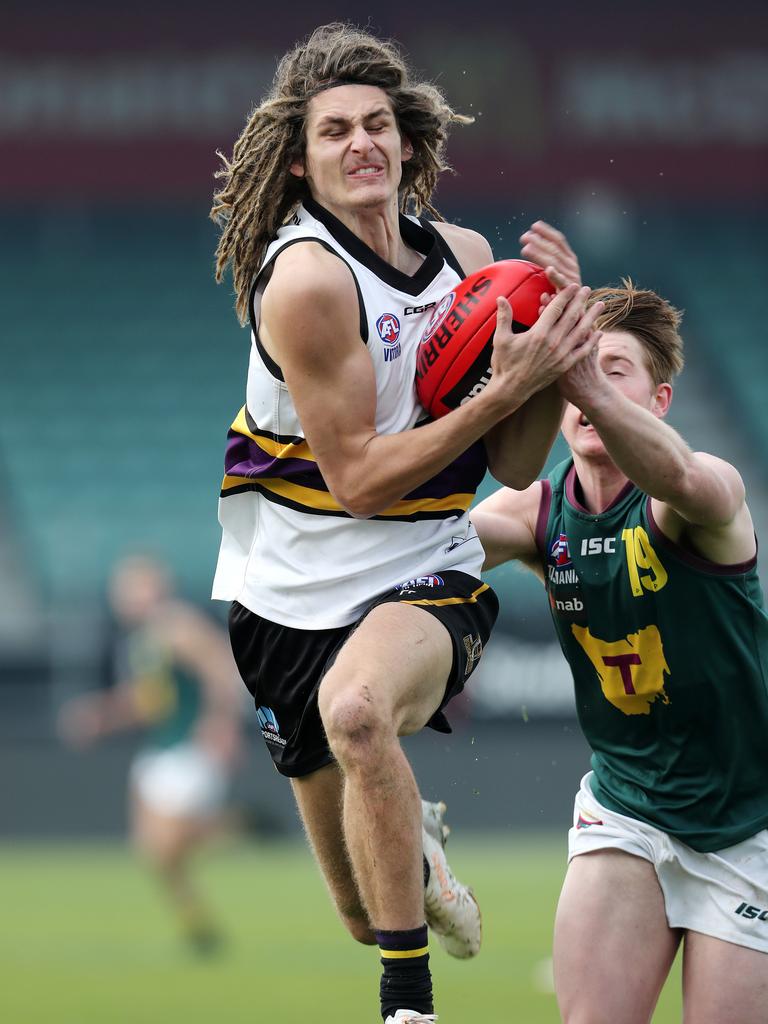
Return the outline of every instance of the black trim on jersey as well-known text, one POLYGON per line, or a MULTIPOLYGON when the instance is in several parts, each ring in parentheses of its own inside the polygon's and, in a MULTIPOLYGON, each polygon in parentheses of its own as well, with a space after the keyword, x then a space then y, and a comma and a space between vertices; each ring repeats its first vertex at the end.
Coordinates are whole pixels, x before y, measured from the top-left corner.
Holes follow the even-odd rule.
MULTIPOLYGON (((265 430, 260 428, 250 413, 246 405, 244 408, 246 423, 250 432, 255 435, 285 445, 298 445, 306 442, 306 438, 302 436, 292 435, 284 435, 265 430)), ((236 429, 232 429, 234 433, 240 433, 236 429)))
POLYGON ((421 225, 400 214, 399 225, 401 235, 406 244, 425 256, 424 260, 414 275, 410 276, 397 269, 383 259, 332 214, 313 200, 307 198, 303 204, 308 213, 323 224, 335 240, 355 259, 370 270, 383 282, 396 289, 414 297, 420 295, 427 288, 443 267, 444 255, 433 234, 421 225))
POLYGON ((368 321, 362 294, 358 281, 351 266, 336 250, 321 239, 309 236, 302 238, 294 239, 289 241, 274 253, 270 260, 260 270, 255 279, 250 291, 249 300, 249 319, 258 352, 271 375, 280 381, 284 382, 284 377, 280 367, 267 352, 260 338, 256 321, 253 302, 256 290, 261 281, 268 281, 274 269, 274 263, 278 256, 288 248, 300 242, 311 242, 319 244, 325 249, 341 260, 348 268, 352 275, 358 297, 359 311, 359 330, 362 341, 367 345, 368 337, 368 321))
POLYGON ((462 267, 458 259, 441 232, 435 227, 434 223, 423 217, 419 217, 419 222, 425 230, 429 231, 435 238, 444 260, 448 265, 452 267, 459 275, 463 279, 468 276, 462 267))
MULTIPOLYGON (((224 499, 232 495, 254 490, 259 493, 266 499, 274 503, 308 515, 354 519, 354 516, 342 509, 337 511, 321 509, 314 509, 308 506, 297 502, 286 496, 278 494, 260 484, 257 479, 252 481, 220 491, 220 497, 224 499)), ((466 515, 466 510, 461 508, 436 511, 423 511, 410 514, 398 515, 374 515, 367 519, 387 522, 415 522, 425 520, 439 520, 466 515)))

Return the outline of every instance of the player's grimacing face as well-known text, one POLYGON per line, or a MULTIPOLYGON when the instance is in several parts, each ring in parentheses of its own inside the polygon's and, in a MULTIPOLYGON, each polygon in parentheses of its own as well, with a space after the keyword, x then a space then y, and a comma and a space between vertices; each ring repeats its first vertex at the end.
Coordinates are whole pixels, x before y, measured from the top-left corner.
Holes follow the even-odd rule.
MULTIPOLYGON (((607 331, 600 340, 598 351, 598 364, 611 385, 634 403, 647 409, 660 418, 666 415, 671 399, 671 387, 667 384, 655 385, 647 365, 643 345, 630 333, 623 331, 607 331)), ((569 403, 563 417, 562 432, 573 453, 585 455, 603 453, 605 449, 602 441, 581 410, 569 403)))
POLYGON ((292 164, 290 169, 293 174, 306 177, 313 197, 332 212, 380 206, 396 199, 402 173, 402 162, 413 154, 410 142, 401 137, 390 99, 381 88, 365 85, 342 85, 322 91, 310 101, 305 129, 305 153, 303 159, 292 164))

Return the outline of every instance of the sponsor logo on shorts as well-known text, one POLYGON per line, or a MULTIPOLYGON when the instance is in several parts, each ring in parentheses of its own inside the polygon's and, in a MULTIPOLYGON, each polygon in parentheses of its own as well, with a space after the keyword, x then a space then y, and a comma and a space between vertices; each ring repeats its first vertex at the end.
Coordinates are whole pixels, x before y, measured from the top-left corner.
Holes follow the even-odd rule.
POLYGON ((483 645, 481 637, 470 634, 463 637, 463 642, 467 657, 465 672, 465 677, 469 676, 474 669, 482 654, 483 650, 483 645))
POLYGON ((402 590, 411 589, 419 587, 439 587, 444 586, 444 581, 442 577, 435 574, 410 579, 398 585, 397 589, 402 590))
POLYGON ((384 354, 385 362, 393 361, 401 356, 401 346, 399 342, 400 328, 400 323, 397 317, 391 313, 385 313, 376 320, 376 327, 380 338, 384 345, 384 354))
POLYGON ((604 824, 602 820, 586 818, 580 813, 577 822, 576 829, 585 829, 595 825, 600 826, 604 824))
POLYGON ((274 712, 271 708, 261 706, 257 708, 257 719, 263 736, 268 743, 273 743, 281 746, 285 746, 287 741, 279 735, 279 724, 274 712))
POLYGON ((735 909, 734 913, 748 919, 755 919, 764 922, 768 921, 768 910, 743 902, 735 909))

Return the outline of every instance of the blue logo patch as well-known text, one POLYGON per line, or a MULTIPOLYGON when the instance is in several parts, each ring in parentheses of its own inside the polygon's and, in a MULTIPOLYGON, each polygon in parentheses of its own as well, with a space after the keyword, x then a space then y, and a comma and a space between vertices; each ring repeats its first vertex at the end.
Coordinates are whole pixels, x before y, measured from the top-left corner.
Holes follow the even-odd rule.
POLYGON ((376 325, 377 331, 381 340, 384 345, 384 354, 385 362, 389 362, 398 358, 401 354, 401 346, 399 342, 400 329, 400 323, 398 318, 392 313, 385 313, 376 320, 376 325))
POLYGON ((281 737, 279 733, 279 725, 274 711, 270 708, 263 706, 259 706, 256 711, 258 723, 264 737, 268 741, 282 746, 286 746, 286 740, 281 737))
POLYGON ((396 345, 400 332, 400 324, 398 318, 393 314, 389 313, 385 313, 377 320, 376 324, 377 330, 381 339, 385 345, 396 345))

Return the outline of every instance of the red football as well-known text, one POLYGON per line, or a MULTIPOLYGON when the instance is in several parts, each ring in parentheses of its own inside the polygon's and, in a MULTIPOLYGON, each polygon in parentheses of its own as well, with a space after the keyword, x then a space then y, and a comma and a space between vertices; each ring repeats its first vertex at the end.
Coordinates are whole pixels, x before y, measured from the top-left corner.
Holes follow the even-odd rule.
POLYGON ((525 331, 538 319, 542 293, 554 293, 555 289, 540 266, 524 260, 503 260, 485 267, 468 276, 438 303, 420 340, 416 364, 416 389, 420 402, 433 418, 444 415, 478 394, 490 382, 492 343, 496 325, 497 297, 505 295, 512 307, 514 332, 525 331))

